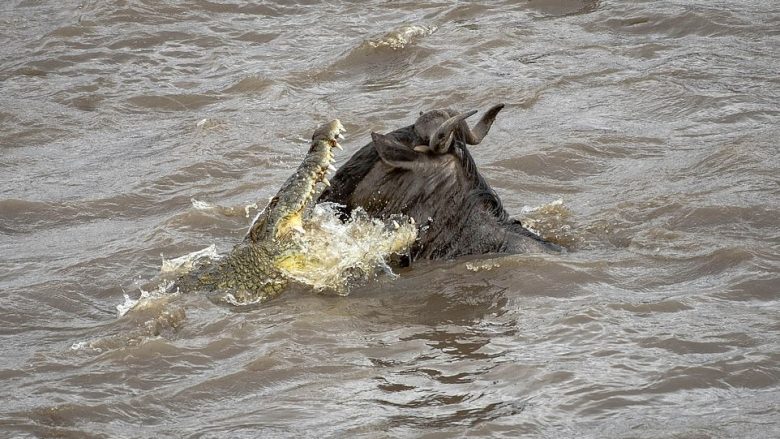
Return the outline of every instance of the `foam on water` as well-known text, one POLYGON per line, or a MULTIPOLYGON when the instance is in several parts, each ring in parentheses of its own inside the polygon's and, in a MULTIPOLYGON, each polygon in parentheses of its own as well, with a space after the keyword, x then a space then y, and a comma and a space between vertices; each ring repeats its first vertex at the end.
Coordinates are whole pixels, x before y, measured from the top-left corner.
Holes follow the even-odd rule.
POLYGON ((130 311, 136 309, 142 309, 158 305, 162 302, 166 302, 171 299, 173 294, 168 292, 168 288, 171 284, 167 282, 161 283, 155 288, 149 291, 140 288, 140 296, 136 299, 130 298, 128 294, 124 293, 124 302, 120 304, 116 305, 117 313, 117 317, 121 317, 125 315, 130 311))
POLYGON ((161 267, 160 271, 162 275, 169 274, 179 274, 189 271, 197 261, 203 258, 209 258, 215 260, 219 258, 216 248, 216 244, 213 244, 208 247, 179 257, 168 259, 161 255, 162 259, 161 267))
POLYGON ((522 224, 532 232, 551 242, 567 247, 573 247, 577 242, 571 222, 572 213, 566 206, 561 198, 554 201, 537 206, 532 207, 526 206, 521 210, 522 218, 522 224))
POLYGON ((375 48, 389 48, 395 50, 402 49, 418 38, 430 35, 437 30, 437 26, 405 25, 386 34, 381 38, 373 40, 367 42, 368 46, 375 48))
POLYGON ((223 206, 213 203, 192 198, 190 201, 194 209, 201 211, 208 211, 217 212, 223 215, 230 217, 240 216, 242 212, 246 218, 250 218, 252 211, 258 210, 258 203, 253 203, 247 204, 242 207, 235 207, 223 206))
MULTIPOLYGON (((142 309, 160 304, 166 302, 171 299, 172 295, 168 290, 172 282, 163 280, 154 288, 147 291, 139 286, 140 296, 136 298, 131 298, 126 292, 124 295, 124 302, 116 305, 117 313, 117 317, 122 317, 132 310, 137 309, 142 309)), ((195 263, 205 258, 215 260, 221 258, 216 249, 216 245, 213 244, 207 247, 175 258, 167 259, 161 254, 161 260, 160 274, 165 280, 187 272, 192 269, 195 263)))
POLYGON ((197 210, 211 210, 216 209, 219 207, 211 203, 199 200, 193 198, 190 200, 193 207, 197 210))

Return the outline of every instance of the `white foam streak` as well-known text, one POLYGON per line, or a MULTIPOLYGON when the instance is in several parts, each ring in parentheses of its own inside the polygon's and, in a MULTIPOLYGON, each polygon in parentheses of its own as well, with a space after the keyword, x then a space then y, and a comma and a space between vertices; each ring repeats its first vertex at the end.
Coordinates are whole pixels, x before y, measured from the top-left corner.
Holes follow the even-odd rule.
POLYGON ((521 210, 521 214, 526 214, 537 211, 542 209, 547 208, 558 206, 563 206, 563 199, 559 198, 551 202, 536 206, 524 206, 521 210))
POLYGON ((218 206, 212 203, 207 202, 198 200, 194 198, 191 198, 191 203, 193 207, 197 210, 211 210, 216 209, 219 207, 218 206))
POLYGON ((160 270, 161 274, 178 273, 189 271, 197 261, 203 258, 218 259, 219 255, 216 249, 216 245, 214 243, 208 247, 173 259, 166 259, 161 254, 162 260, 161 268, 160 270))
POLYGON ((402 49, 419 37, 429 36, 438 29, 434 26, 408 25, 407 26, 403 26, 385 35, 381 38, 377 40, 369 41, 368 45, 374 48, 387 47, 395 50, 402 49))
POLYGON ((130 311, 137 308, 141 309, 152 306, 156 306, 160 301, 169 301, 173 295, 167 291, 171 284, 169 283, 162 283, 155 289, 148 291, 140 289, 140 296, 136 299, 130 298, 128 294, 124 293, 124 301, 122 304, 116 305, 117 313, 117 317, 122 317, 130 311))

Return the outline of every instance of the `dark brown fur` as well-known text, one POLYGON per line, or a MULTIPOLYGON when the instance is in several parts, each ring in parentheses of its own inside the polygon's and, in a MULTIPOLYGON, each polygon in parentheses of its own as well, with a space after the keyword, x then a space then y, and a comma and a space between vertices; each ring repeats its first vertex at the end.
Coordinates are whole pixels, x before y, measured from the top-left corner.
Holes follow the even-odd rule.
MULTIPOLYGON (((495 116, 503 106, 497 106, 489 110, 472 132, 463 120, 453 126, 451 141, 444 145, 430 138, 436 126, 429 124, 431 112, 423 114, 416 123, 384 135, 372 133, 372 142, 362 148, 342 166, 331 180, 331 188, 322 194, 319 201, 330 201, 345 205, 348 211, 360 206, 373 216, 386 217, 399 212, 413 217, 420 227, 419 239, 412 251, 413 258, 439 259, 471 254, 498 253, 521 253, 535 251, 557 251, 558 247, 545 241, 522 226, 519 221, 510 219, 498 196, 479 172, 465 143, 479 143, 487 132, 495 116)), ((452 110, 435 110, 447 117, 457 116, 452 110)))

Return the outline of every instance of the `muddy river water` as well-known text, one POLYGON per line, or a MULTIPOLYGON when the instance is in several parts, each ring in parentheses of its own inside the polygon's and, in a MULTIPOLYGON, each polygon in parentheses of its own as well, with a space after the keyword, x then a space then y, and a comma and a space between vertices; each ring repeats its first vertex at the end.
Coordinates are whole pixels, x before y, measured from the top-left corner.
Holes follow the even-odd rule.
POLYGON ((191 437, 443 438, 448 437, 619 438, 752 438, 780 436, 780 147, 780 4, 770 0, 644 1, 550 0, 460 1, 8 0, 0 4, 0 383, 0 437, 144 438, 191 437), (528 219, 570 249, 561 255, 492 255, 414 264, 356 286, 345 297, 298 286, 262 306, 239 310, 213 304, 199 293, 154 300, 118 316, 159 278, 161 261, 213 245, 222 253, 242 238, 252 218, 299 163, 315 126, 338 117, 349 130, 337 166, 368 141, 371 131, 386 132, 410 124, 422 109, 485 109, 500 101, 507 104, 485 141, 472 149, 475 160, 512 215, 528 219))

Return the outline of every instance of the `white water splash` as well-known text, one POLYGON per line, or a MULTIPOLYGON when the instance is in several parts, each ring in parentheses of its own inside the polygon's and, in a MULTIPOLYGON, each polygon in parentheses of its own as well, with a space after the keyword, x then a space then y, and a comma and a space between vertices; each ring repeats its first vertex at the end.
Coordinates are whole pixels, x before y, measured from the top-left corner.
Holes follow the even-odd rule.
POLYGON ((525 228, 547 240, 565 247, 573 247, 578 241, 572 222, 572 213, 560 198, 551 202, 533 207, 524 206, 521 212, 523 216, 521 222, 525 228))
POLYGON ((559 198, 551 202, 535 206, 530 206, 526 205, 522 207, 521 214, 526 217, 522 222, 524 227, 533 233, 542 236, 541 230, 536 229, 535 226, 540 224, 540 220, 538 217, 542 217, 545 211, 563 209, 563 199, 559 198))
POLYGON ((343 222, 338 218, 336 205, 329 203, 315 205, 304 221, 303 227, 305 232, 297 237, 304 250, 299 260, 284 269, 291 278, 308 285, 319 291, 328 289, 343 295, 348 294, 350 286, 361 283, 374 277, 379 273, 395 276, 387 261, 390 256, 406 253, 417 237, 417 228, 405 217, 401 216, 385 222, 372 218, 360 209, 354 211, 348 221, 343 222))
POLYGON ((130 311, 136 309, 141 309, 158 305, 171 299, 176 293, 169 293, 168 289, 172 283, 161 283, 157 288, 150 291, 140 289, 140 296, 133 300, 128 294, 124 293, 124 302, 120 304, 116 305, 117 313, 117 317, 121 317, 125 315, 130 311))
POLYGON ((85 349, 89 347, 89 342, 85 341, 81 341, 79 342, 75 342, 71 345, 70 349, 76 351, 85 349))
POLYGON ((160 270, 161 274, 177 274, 189 271, 197 261, 203 258, 208 258, 213 260, 220 259, 216 249, 216 245, 213 244, 208 247, 182 256, 170 259, 167 259, 161 254, 162 261, 160 270))
POLYGON ((527 214, 548 208, 552 208, 560 206, 563 206, 563 199, 559 198, 551 202, 536 206, 523 206, 521 210, 521 214, 527 214))
POLYGON ((256 203, 251 203, 244 206, 245 217, 248 218, 251 216, 251 211, 254 210, 258 210, 259 208, 257 203, 255 202, 256 203))
POLYGON ((487 261, 482 261, 468 262, 465 264, 465 268, 470 271, 477 272, 484 271, 488 271, 492 270, 496 268, 500 268, 502 266, 498 260, 485 260, 487 261))
POLYGON ((202 211, 216 209, 218 206, 212 203, 207 202, 198 200, 194 198, 191 198, 191 203, 193 207, 197 210, 204 210, 202 211))
POLYGON ((437 30, 437 26, 406 25, 390 32, 377 40, 373 40, 366 42, 370 47, 377 48, 386 47, 395 50, 402 49, 419 37, 424 37, 432 34, 437 30))
POLYGON ((223 215, 227 217, 231 217, 240 216, 242 212, 246 218, 250 218, 252 214, 252 211, 257 211, 259 207, 256 202, 249 203, 240 207, 237 206, 233 207, 225 206, 205 201, 198 200, 194 198, 191 198, 191 203, 194 209, 200 211, 215 212, 223 215))

